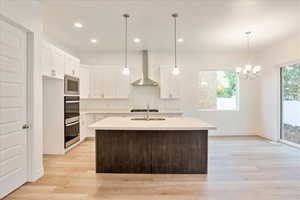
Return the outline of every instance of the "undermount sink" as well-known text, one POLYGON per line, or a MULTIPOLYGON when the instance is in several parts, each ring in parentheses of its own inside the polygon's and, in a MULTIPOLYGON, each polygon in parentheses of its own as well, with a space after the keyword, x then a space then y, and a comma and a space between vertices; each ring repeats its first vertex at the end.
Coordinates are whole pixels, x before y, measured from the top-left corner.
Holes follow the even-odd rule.
POLYGON ((145 118, 139 117, 141 118, 131 118, 131 120, 137 120, 150 121, 158 121, 165 120, 165 118, 145 118))

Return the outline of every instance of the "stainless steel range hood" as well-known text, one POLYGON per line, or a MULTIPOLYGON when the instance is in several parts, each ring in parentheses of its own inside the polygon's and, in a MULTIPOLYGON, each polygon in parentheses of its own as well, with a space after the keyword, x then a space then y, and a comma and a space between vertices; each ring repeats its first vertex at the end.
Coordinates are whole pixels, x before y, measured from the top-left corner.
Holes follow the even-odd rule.
POLYGON ((142 53, 143 62, 142 71, 142 75, 141 79, 139 79, 133 82, 132 85, 135 86, 158 86, 158 83, 154 81, 149 78, 149 74, 148 55, 148 50, 143 50, 142 53))

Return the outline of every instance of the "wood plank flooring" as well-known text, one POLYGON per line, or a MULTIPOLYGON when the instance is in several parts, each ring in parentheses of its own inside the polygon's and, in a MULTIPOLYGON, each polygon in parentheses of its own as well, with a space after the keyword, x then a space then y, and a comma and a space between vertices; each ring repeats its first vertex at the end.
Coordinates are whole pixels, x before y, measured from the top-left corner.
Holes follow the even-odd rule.
POLYGON ((273 144, 268 141, 258 137, 209 137, 209 166, 208 175, 147 175, 137 174, 133 175, 121 174, 95 174, 95 152, 94 141, 86 141, 63 156, 45 156, 44 160, 45 172, 45 176, 34 183, 30 183, 26 184, 5 198, 5 200, 125 200, 236 200, 300 200, 300 150, 281 144, 273 144))

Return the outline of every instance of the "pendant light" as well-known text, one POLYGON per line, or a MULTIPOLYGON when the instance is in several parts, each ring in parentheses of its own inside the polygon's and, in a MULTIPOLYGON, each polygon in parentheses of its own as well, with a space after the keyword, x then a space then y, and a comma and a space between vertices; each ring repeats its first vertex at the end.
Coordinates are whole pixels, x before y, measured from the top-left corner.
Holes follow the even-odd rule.
POLYGON ((174 64, 175 64, 173 69, 172 72, 174 75, 178 75, 180 72, 179 68, 177 64, 177 19, 178 15, 179 14, 176 13, 172 14, 173 19, 174 17, 174 64))
POLYGON ((123 70, 123 74, 125 75, 129 75, 130 73, 130 71, 128 67, 127 60, 127 47, 128 49, 127 44, 127 35, 128 37, 127 32, 127 24, 128 18, 131 16, 128 14, 124 14, 123 16, 125 20, 125 64, 123 70))
POLYGON ((257 65, 253 67, 251 64, 250 57, 250 39, 251 31, 249 31, 245 33, 247 40, 247 54, 248 58, 247 63, 244 68, 240 67, 236 68, 236 71, 238 75, 242 78, 247 79, 251 79, 257 77, 258 74, 261 70, 261 66, 257 65))

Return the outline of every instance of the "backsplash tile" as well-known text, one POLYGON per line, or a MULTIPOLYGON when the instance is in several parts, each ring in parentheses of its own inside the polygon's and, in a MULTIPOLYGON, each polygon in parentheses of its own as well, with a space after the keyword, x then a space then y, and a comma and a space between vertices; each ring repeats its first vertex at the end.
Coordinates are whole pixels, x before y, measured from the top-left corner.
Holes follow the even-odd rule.
POLYGON ((159 87, 135 87, 131 86, 129 97, 129 99, 81 99, 81 109, 84 110, 99 110, 97 109, 104 110, 129 110, 132 108, 145 108, 148 103, 150 108, 154 108, 162 110, 180 110, 181 106, 180 105, 180 100, 160 99, 160 92, 159 87))

